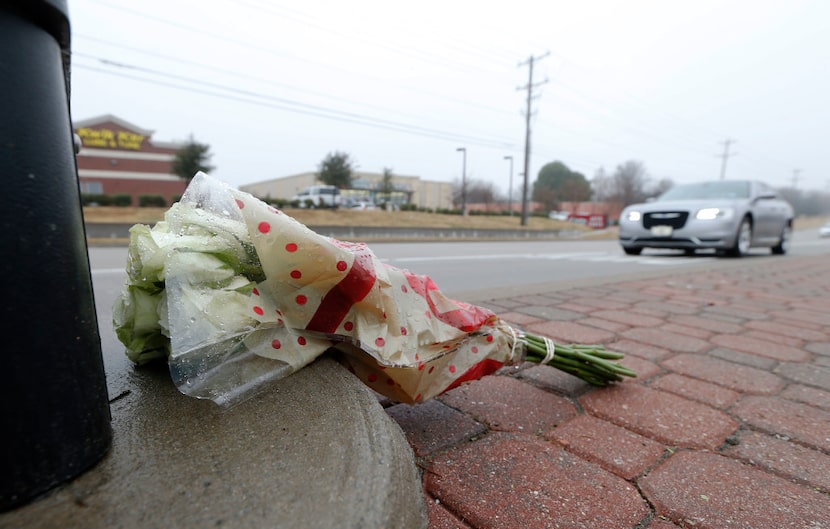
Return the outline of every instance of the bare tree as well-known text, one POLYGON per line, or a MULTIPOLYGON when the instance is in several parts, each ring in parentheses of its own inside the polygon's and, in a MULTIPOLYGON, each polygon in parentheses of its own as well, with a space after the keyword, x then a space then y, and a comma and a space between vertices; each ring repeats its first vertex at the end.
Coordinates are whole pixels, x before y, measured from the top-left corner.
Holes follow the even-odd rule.
POLYGON ((613 179, 606 173, 604 168, 601 167, 595 172, 594 177, 591 181, 592 197, 593 201, 601 202, 613 200, 615 194, 614 183, 613 179))
MULTIPOLYGON (((493 183, 480 180, 474 180, 467 177, 466 184, 466 197, 467 203, 478 203, 491 204, 496 200, 498 193, 493 183)), ((453 183, 453 199, 454 203, 461 203, 461 184, 458 180, 453 183)))
POLYGON ((830 193, 816 190, 803 190, 790 187, 787 187, 778 189, 779 194, 792 205, 795 211, 796 215, 816 215, 818 216, 830 214, 830 193))
POLYGON ((664 178, 655 184, 647 174, 644 164, 638 161, 630 160, 617 167, 613 175, 609 176, 602 167, 597 170, 591 183, 594 200, 604 202, 617 202, 624 206, 643 201, 650 197, 658 196, 672 187, 675 183, 670 179, 664 178))
POLYGON ((613 178, 616 198, 625 206, 645 200, 647 197, 646 187, 647 189, 648 179, 645 167, 643 163, 638 161, 630 160, 618 166, 612 178, 613 178))
POLYGON ((652 196, 657 196, 663 194, 674 186, 674 181, 668 178, 662 178, 656 185, 651 188, 649 195, 652 196))

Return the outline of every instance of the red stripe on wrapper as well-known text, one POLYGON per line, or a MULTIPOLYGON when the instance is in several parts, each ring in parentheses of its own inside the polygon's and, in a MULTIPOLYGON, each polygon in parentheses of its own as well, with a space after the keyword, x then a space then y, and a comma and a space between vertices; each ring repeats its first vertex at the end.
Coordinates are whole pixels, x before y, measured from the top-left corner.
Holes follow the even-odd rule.
POLYGON ((340 282, 327 292, 305 329, 325 333, 334 333, 351 309, 354 304, 362 300, 370 292, 376 281, 376 276, 372 261, 372 253, 366 246, 358 246, 353 250, 355 258, 350 271, 340 282))
POLYGON ((445 392, 453 389, 465 382, 477 380, 487 375, 494 373, 504 365, 503 362, 492 359, 486 359, 474 365, 458 378, 453 381, 444 391, 445 392))
POLYGON ((429 294, 430 291, 441 292, 430 277, 423 275, 417 275, 405 270, 401 270, 411 288, 426 300, 431 311, 440 321, 467 333, 475 331, 494 317, 494 313, 486 309, 458 301, 452 301, 461 308, 445 312, 440 312, 429 294))

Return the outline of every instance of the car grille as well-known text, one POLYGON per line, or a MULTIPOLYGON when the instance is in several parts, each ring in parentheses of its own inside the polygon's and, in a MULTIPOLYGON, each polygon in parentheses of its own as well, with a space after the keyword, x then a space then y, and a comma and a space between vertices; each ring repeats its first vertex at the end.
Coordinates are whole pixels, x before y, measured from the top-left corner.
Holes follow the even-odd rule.
POLYGON ((643 217, 643 224, 644 228, 648 229, 654 226, 670 226, 675 229, 679 229, 684 226, 688 217, 688 212, 682 211, 667 211, 665 212, 655 212, 645 213, 643 217))

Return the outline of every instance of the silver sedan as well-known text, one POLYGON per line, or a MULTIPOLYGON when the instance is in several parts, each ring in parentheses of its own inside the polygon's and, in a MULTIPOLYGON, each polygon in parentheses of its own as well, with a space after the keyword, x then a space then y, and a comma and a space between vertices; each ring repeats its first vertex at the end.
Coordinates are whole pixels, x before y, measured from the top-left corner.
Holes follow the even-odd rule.
POLYGON ((626 254, 637 255, 645 248, 683 249, 690 254, 702 249, 716 249, 720 255, 743 256, 753 247, 769 247, 773 254, 785 254, 791 234, 794 214, 792 207, 771 188, 761 182, 751 181, 720 180, 675 186, 653 201, 626 207, 620 215, 619 241, 626 254))

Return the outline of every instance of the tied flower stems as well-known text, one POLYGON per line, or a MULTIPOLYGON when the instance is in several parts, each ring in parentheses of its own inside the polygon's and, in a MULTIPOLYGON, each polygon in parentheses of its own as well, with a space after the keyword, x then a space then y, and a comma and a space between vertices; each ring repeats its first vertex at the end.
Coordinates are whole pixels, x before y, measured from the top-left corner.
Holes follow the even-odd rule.
POLYGON ((552 341, 536 335, 524 333, 518 337, 525 347, 525 360, 536 363, 545 363, 544 360, 549 357, 549 346, 554 346, 553 358, 549 360, 547 364, 577 377, 593 385, 600 386, 605 386, 612 382, 622 381, 624 376, 633 377, 637 376, 635 372, 614 361, 623 358, 624 354, 606 350, 603 346, 595 345, 567 344, 553 344, 552 341))

